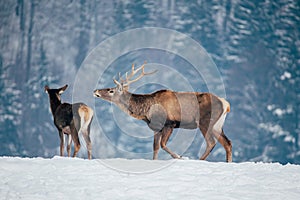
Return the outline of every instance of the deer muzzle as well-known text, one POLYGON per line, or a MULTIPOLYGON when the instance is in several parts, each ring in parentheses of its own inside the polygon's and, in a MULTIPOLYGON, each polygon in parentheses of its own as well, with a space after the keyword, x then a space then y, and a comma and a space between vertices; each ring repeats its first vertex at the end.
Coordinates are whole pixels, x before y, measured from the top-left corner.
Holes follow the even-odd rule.
POLYGON ((99 91, 100 90, 95 90, 94 92, 94 96, 97 97, 101 97, 101 95, 99 91))

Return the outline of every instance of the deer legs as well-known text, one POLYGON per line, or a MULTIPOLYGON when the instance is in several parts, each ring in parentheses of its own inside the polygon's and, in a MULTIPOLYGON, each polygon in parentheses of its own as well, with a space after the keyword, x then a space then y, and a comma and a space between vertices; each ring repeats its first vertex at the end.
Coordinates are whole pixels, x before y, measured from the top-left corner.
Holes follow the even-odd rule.
POLYGON ((205 160, 216 145, 216 140, 215 140, 216 138, 221 145, 222 145, 226 152, 226 161, 228 162, 232 162, 232 147, 231 142, 226 136, 223 131, 223 129, 221 133, 217 133, 215 130, 209 129, 207 132, 205 128, 200 128, 201 131, 205 139, 206 143, 206 149, 202 156, 201 155, 200 160, 205 160))
MULTIPOLYGON (((59 130, 60 142, 60 156, 63 156, 64 154, 64 148, 65 138, 64 134, 66 134, 68 138, 67 149, 68 157, 70 157, 71 155, 71 144, 73 139, 74 145, 74 152, 72 156, 75 157, 76 157, 77 154, 80 148, 81 147, 77 129, 76 128, 73 122, 72 122, 70 126, 67 126, 65 127, 61 130, 59 130)), ((82 134, 86 143, 88 151, 88 159, 92 159, 92 146, 89 134, 90 130, 90 126, 89 126, 84 130, 78 130, 83 133, 82 134)))
POLYGON ((161 144, 162 149, 166 151, 168 153, 174 158, 179 159, 177 158, 181 158, 181 156, 177 155, 178 154, 172 152, 166 145, 168 141, 170 136, 171 136, 173 129, 174 128, 168 127, 164 127, 162 131, 162 135, 161 144))
POLYGON ((69 158, 71 154, 71 147, 72 137, 69 135, 67 135, 68 139, 67 148, 67 152, 69 158))
POLYGON ((160 146, 161 139, 162 133, 160 132, 155 132, 154 136, 153 151, 154 151, 153 154, 153 160, 157 160, 158 158, 158 153, 160 146))
POLYGON ((69 158, 71 154, 71 145, 72 139, 74 142, 74 150, 73 157, 77 157, 76 156, 80 148, 80 143, 77 131, 73 123, 69 126, 67 126, 63 128, 63 129, 59 131, 60 139, 60 156, 63 156, 64 154, 64 148, 65 138, 64 134, 66 134, 68 138, 67 149, 67 153, 69 158))
POLYGON ((72 140, 70 139, 72 139, 69 133, 65 132, 65 129, 64 129, 60 131, 59 130, 60 142, 60 156, 64 156, 64 151, 65 135, 63 134, 67 134, 68 138, 67 149, 68 157, 70 157, 71 143, 72 140))
MULTIPOLYGON (((223 131, 223 129, 221 133, 217 133, 217 132, 211 129, 207 130, 203 128, 200 128, 201 131, 205 139, 206 143, 206 147, 205 151, 201 157, 200 156, 200 160, 205 160, 216 145, 216 139, 217 139, 219 143, 223 146, 226 152, 226 161, 228 162, 232 162, 232 147, 231 142, 225 135, 223 131)), ((182 157, 178 155, 170 150, 166 145, 172 133, 173 129, 173 127, 164 127, 163 129, 157 132, 156 131, 154 136, 153 151, 153 160, 159 159, 158 158, 158 152, 160 148, 160 147, 168 153, 173 157, 173 158, 178 159, 182 157)))
POLYGON ((157 132, 155 132, 154 139, 153 150, 154 148, 153 158, 154 160, 158 158, 158 153, 159 147, 160 147, 168 153, 173 157, 173 158, 178 159, 182 157, 178 155, 170 150, 166 145, 168 141, 170 136, 171 136, 173 129, 172 127, 164 127, 161 131, 157 132))
POLYGON ((64 154, 64 135, 63 131, 59 131, 60 141, 60 156, 63 156, 64 154))
POLYGON ((232 146, 231 142, 226 136, 224 133, 223 128, 221 134, 214 133, 214 135, 217 139, 219 143, 223 146, 226 152, 226 161, 228 162, 232 162, 232 146))
POLYGON ((63 134, 67 134, 68 140, 67 147, 67 151, 68 157, 70 157, 71 151, 71 146, 72 138, 69 132, 64 132, 64 130, 60 131, 59 130, 60 140, 60 156, 64 156, 64 151, 65 135, 63 134))
POLYGON ((67 146, 67 151, 68 157, 70 157, 71 149, 71 144, 72 140, 70 127, 68 125, 66 128, 65 126, 62 130, 63 134, 63 138, 64 138, 64 134, 66 134, 68 139, 67 146))
POLYGON ((88 159, 92 159, 92 146, 91 141, 89 136, 90 128, 89 126, 86 131, 85 129, 83 132, 83 136, 85 140, 87 146, 88 154, 88 159))
POLYGON ((203 132, 204 134, 203 133, 206 143, 206 149, 202 156, 201 155, 200 160, 205 160, 213 149, 215 147, 216 143, 216 142, 213 136, 211 131, 207 132, 207 133, 202 131, 201 129, 202 134, 203 132))
POLYGON ((77 130, 74 124, 74 122, 72 122, 70 127, 71 131, 71 134, 70 132, 73 141, 74 143, 74 150, 73 157, 77 157, 76 156, 80 148, 80 143, 77 130))

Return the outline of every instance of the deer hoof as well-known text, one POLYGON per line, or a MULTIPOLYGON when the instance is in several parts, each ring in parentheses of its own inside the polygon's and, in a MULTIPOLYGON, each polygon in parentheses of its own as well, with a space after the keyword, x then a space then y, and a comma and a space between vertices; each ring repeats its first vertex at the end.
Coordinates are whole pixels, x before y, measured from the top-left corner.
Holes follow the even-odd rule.
POLYGON ((175 159, 181 159, 183 157, 178 155, 179 154, 174 154, 171 156, 175 159))

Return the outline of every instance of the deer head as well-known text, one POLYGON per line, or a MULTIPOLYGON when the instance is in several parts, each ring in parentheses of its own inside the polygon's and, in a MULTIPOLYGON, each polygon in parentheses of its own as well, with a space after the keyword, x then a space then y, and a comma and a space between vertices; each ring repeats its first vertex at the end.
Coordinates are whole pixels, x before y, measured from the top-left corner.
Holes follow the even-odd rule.
POLYGON ((56 89, 50 89, 48 85, 47 84, 44 88, 46 93, 49 95, 50 105, 52 113, 53 115, 55 112, 55 111, 57 108, 61 103, 61 94, 67 89, 68 85, 66 85, 60 88, 56 89))
POLYGON ((94 92, 94 96, 97 97, 104 99, 104 100, 116 103, 120 102, 128 93, 129 85, 141 79, 143 76, 148 75, 154 74, 157 70, 150 72, 146 73, 145 70, 145 62, 142 66, 137 69, 134 68, 134 64, 132 64, 132 69, 130 73, 126 72, 125 75, 125 79, 122 78, 120 72, 119 75, 119 81, 114 78, 113 79, 114 84, 115 82, 116 87, 112 88, 108 88, 96 90, 94 92), (131 80, 138 72, 142 72, 135 79, 131 80))
POLYGON ((44 88, 46 93, 48 93, 50 99, 52 100, 56 100, 60 102, 61 101, 61 97, 60 97, 63 92, 67 89, 68 85, 66 85, 58 89, 50 89, 48 85, 47 84, 44 88))

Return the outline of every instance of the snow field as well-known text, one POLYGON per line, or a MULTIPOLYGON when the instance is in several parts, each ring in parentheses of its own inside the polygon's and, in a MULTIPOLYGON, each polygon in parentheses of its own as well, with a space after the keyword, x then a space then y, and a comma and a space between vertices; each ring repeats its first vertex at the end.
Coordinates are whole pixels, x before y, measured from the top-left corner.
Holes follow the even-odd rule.
POLYGON ((213 163, 204 161, 192 160, 160 160, 156 161, 148 160, 109 159, 105 160, 96 159, 92 160, 87 160, 76 158, 56 157, 51 159, 35 158, 0 157, 0 199, 51 199, 55 200, 60 199, 273 199, 283 199, 296 200, 300 199, 300 165, 283 165, 276 163, 213 163))

